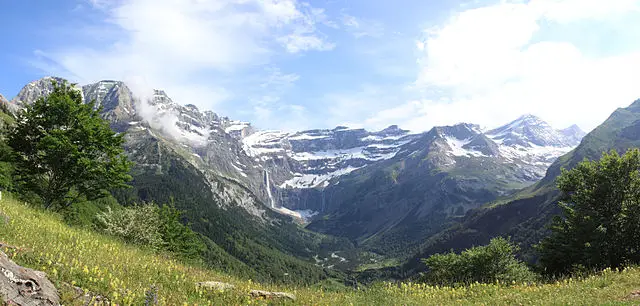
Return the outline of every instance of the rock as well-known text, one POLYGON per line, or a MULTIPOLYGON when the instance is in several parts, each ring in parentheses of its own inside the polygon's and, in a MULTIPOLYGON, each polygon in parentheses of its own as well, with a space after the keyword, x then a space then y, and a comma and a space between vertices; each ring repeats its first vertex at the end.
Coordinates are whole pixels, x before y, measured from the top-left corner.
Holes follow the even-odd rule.
POLYGON ((59 298, 57 290, 54 286, 47 278, 44 272, 37 271, 19 266, 9 259, 7 255, 0 251, 0 296, 4 302, 10 305, 27 305, 31 306, 50 305, 59 305, 59 298))
POLYGON ((283 292, 274 292, 259 290, 250 290, 250 295, 255 298, 263 298, 267 299, 274 298, 284 298, 292 300, 296 300, 296 296, 292 294, 283 292))
POLYGON ((218 290, 222 291, 235 288, 235 285, 227 283, 214 281, 210 281, 206 282, 201 282, 197 283, 197 286, 203 287, 205 288, 218 290))

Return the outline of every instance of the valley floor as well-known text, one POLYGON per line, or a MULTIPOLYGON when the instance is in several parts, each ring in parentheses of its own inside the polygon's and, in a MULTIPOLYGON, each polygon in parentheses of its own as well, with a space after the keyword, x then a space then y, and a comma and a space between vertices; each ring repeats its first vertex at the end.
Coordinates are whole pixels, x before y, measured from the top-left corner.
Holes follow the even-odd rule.
POLYGON ((36 210, 10 199, 0 200, 0 243, 6 246, 1 249, 20 265, 44 271, 60 290, 63 305, 82 305, 83 301, 74 298, 78 295, 71 287, 76 286, 88 291, 105 296, 120 305, 144 305, 153 285, 157 290, 157 299, 160 305, 238 305, 278 303, 309 305, 455 305, 466 304, 489 305, 549 305, 640 304, 640 281, 640 268, 629 268, 619 272, 607 270, 598 275, 582 279, 568 279, 550 284, 525 285, 479 284, 459 288, 433 287, 420 284, 394 284, 382 283, 363 289, 323 290, 320 286, 300 288, 263 285, 225 275, 194 265, 184 264, 166 255, 160 255, 94 232, 90 230, 69 227, 50 213, 36 210), (252 289, 260 289, 289 292, 297 296, 297 301, 254 300, 247 293, 252 289), (225 292, 204 290, 197 287, 195 283, 203 281, 220 281, 235 284, 236 288, 225 292))

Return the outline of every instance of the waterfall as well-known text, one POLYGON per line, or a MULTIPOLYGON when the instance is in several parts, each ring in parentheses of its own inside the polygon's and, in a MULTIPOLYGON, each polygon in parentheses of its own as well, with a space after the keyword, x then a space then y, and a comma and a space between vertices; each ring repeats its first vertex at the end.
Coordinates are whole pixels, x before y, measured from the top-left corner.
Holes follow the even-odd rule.
POLYGON ((270 201, 270 204, 271 208, 275 208, 274 201, 272 194, 270 185, 269 174, 267 170, 265 168, 265 180, 267 189, 267 193, 270 201))

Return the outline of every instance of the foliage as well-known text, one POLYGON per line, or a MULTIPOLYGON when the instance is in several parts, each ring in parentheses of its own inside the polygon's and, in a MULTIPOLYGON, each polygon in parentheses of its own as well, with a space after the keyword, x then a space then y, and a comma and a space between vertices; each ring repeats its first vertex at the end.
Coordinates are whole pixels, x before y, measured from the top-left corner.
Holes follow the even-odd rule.
POLYGON ((155 209, 161 221, 159 230, 162 240, 162 248, 173 253, 178 254, 182 257, 192 259, 200 259, 206 250, 206 246, 198 234, 191 230, 190 225, 184 225, 181 221, 182 212, 181 212, 174 207, 169 205, 164 205, 159 208, 155 209))
POLYGON ((206 249, 206 245, 196 233, 192 231, 188 225, 182 224, 180 220, 181 212, 169 205, 158 206, 151 203, 127 207, 114 210, 108 207, 106 211, 97 214, 97 221, 99 228, 107 234, 123 238, 127 242, 149 246, 156 250, 168 251, 187 259, 200 259, 206 249))
POLYGON ((66 82, 58 83, 54 81, 52 93, 46 97, 42 97, 18 113, 15 125, 11 127, 8 143, 15 153, 16 177, 25 193, 31 192, 37 195, 46 207, 65 208, 82 198, 90 200, 106 196, 109 189, 123 187, 130 178, 128 174, 130 164, 123 152, 123 134, 116 134, 109 126, 108 122, 99 116, 100 109, 94 110, 94 103, 83 103, 82 93, 66 82))
POLYGON ((453 285, 477 282, 484 283, 504 282, 508 283, 515 282, 521 283, 534 281, 536 277, 534 273, 530 271, 526 265, 515 258, 514 254, 519 248, 508 240, 500 237, 492 239, 488 245, 484 246, 474 247, 457 254, 453 252, 444 254, 435 254, 423 260, 430 270, 424 275, 425 281, 435 284, 453 285))
POLYGON ((461 287, 431 286, 426 284, 404 283, 383 283, 360 289, 327 290, 315 287, 270 286, 234 277, 197 266, 186 265, 172 258, 154 253, 87 229, 68 227, 50 212, 35 210, 12 200, 3 199, 0 203, 0 210, 9 216, 9 223, 0 222, 1 242, 17 247, 1 249, 20 265, 44 271, 60 291, 63 305, 84 305, 77 299, 78 293, 63 284, 71 284, 93 294, 99 294, 120 305, 143 305, 150 295, 162 305, 270 305, 279 302, 270 300, 252 300, 247 293, 250 289, 292 292, 297 296, 297 301, 287 304, 313 305, 459 305, 463 304, 488 305, 562 305, 637 304, 637 300, 628 299, 629 294, 640 287, 640 268, 628 268, 621 271, 607 270, 589 277, 563 279, 547 284, 472 284, 461 287), (237 288, 226 291, 204 290, 194 284, 203 281, 219 281, 233 283, 237 288))
POLYGON ((13 154, 12 150, 6 143, 4 139, 4 135, 0 135, 0 190, 11 190, 13 187, 13 177, 14 167, 12 161, 13 154))
POLYGON ((539 246, 541 265, 550 273, 565 273, 577 268, 586 269, 601 269, 607 267, 617 268, 629 263, 640 263, 640 257, 640 183, 640 150, 632 149, 620 157, 614 149, 609 153, 604 153, 599 161, 584 161, 571 170, 563 170, 557 181, 558 187, 564 195, 560 204, 563 211, 563 217, 556 216, 552 224, 552 235, 543 240, 539 246))
POLYGON ((126 207, 119 210, 112 210, 109 206, 106 211, 97 215, 98 224, 105 233, 122 238, 126 241, 137 244, 148 245, 155 249, 159 249, 163 243, 160 231, 161 221, 159 214, 157 212, 157 207, 153 204, 145 204, 140 206, 126 207))
POLYGON ((65 222, 69 225, 90 228, 95 228, 98 222, 97 217, 100 213, 107 211, 107 206, 115 210, 121 209, 121 206, 114 197, 109 195, 110 196, 89 201, 81 201, 76 204, 59 211, 59 212, 63 217, 65 222))
POLYGON ((14 169, 13 162, 13 152, 6 142, 7 127, 15 121, 6 108, 6 104, 0 104, 0 174, 0 190, 11 190, 13 186, 13 173, 14 169))
MULTIPOLYGON (((239 273, 263 282, 306 284, 315 283, 326 278, 327 273, 309 261, 298 258, 314 256, 308 250, 318 249, 318 235, 301 229, 268 210, 269 217, 281 223, 277 225, 267 224, 249 213, 237 203, 222 204, 219 199, 212 194, 206 178, 190 164, 178 156, 172 155, 172 151, 161 144, 146 144, 147 148, 163 148, 162 154, 145 153, 144 155, 162 157, 157 161, 162 171, 135 166, 133 172, 132 188, 114 191, 115 196, 124 206, 139 202, 173 203, 174 207, 184 213, 182 217, 190 223, 192 229, 206 237, 208 249, 205 255, 205 262, 217 269, 225 269, 231 273, 239 273), (231 266, 223 266, 230 263, 234 264, 231 266)), ((219 188, 229 188, 224 181, 217 181, 219 188)))

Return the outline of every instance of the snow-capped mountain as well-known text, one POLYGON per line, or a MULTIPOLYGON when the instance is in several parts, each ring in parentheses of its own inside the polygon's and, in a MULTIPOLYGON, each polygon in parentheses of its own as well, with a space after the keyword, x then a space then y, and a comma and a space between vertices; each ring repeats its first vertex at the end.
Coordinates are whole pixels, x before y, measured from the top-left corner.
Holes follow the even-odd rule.
POLYGON ((436 127, 401 146, 397 153, 392 158, 374 163, 329 182, 328 186, 315 193, 308 192, 291 204, 304 203, 308 206, 295 207, 299 209, 307 208, 320 211, 320 216, 313 219, 308 228, 328 234, 344 236, 374 249, 387 248, 391 251, 413 246, 446 227, 451 220, 465 216, 466 212, 533 184, 541 178, 551 163, 561 154, 571 149, 563 135, 538 118, 525 116, 485 134, 477 125, 465 123, 436 127))
POLYGON ((498 143, 510 146, 516 146, 529 147, 533 146, 550 147, 574 147, 578 145, 580 140, 572 136, 572 134, 577 135, 581 133, 584 137, 584 133, 575 125, 565 130, 557 130, 553 128, 547 123, 541 119, 533 115, 527 114, 505 125, 489 131, 486 134, 491 138, 498 143))
MULTIPOLYGON (((398 244, 396 249, 401 249, 413 242, 422 241, 442 228, 453 218, 461 217, 468 211, 532 184, 543 176, 548 167, 557 157, 575 147, 584 134, 576 125, 559 131, 535 116, 527 115, 500 127, 486 131, 473 124, 464 123, 451 126, 435 127, 425 133, 413 134, 394 125, 377 132, 344 127, 293 132, 255 130, 249 122, 235 120, 173 101, 165 91, 155 90, 144 102, 136 97, 123 82, 107 80, 78 87, 86 102, 94 101, 115 130, 126 133, 125 151, 135 163, 134 184, 141 198, 148 196, 149 189, 159 184, 166 187, 167 193, 198 189, 199 209, 206 208, 210 203, 227 212, 231 220, 252 220, 247 224, 261 224, 267 228, 278 227, 284 219, 275 212, 310 222, 309 228, 320 232, 343 236, 375 248, 389 246, 388 242, 408 240, 408 244, 398 244)), ((52 77, 29 83, 9 104, 18 106, 30 103, 50 93, 52 77)), ((217 213, 209 212, 210 218, 196 220, 204 227, 211 227, 217 213)), ((192 218, 199 218, 198 213, 193 211, 192 218)))
POLYGON ((543 177, 548 167, 560 156, 568 152, 577 146, 582 138, 585 134, 578 126, 574 125, 566 129, 562 130, 555 129, 538 117, 528 114, 521 117, 505 125, 489 131, 485 134, 499 146, 500 155, 507 161, 523 165, 525 171, 531 171, 536 180, 543 177))
POLYGON ((581 130, 578 126, 574 124, 569 127, 565 129, 560 130, 560 131, 572 145, 576 145, 579 144, 586 134, 585 132, 581 130))
POLYGON ((375 162, 392 158, 400 150, 401 146, 409 142, 416 137, 394 125, 377 132, 370 132, 363 129, 352 129, 340 126, 333 129, 322 129, 288 133, 276 131, 259 131, 242 139, 244 150, 258 162, 268 165, 275 164, 286 158, 289 167, 290 175, 277 178, 279 188, 307 188, 326 187, 331 179, 346 174, 375 162))
MULTIPOLYGON (((123 82, 106 80, 76 88, 83 94, 85 102, 94 101, 96 107, 102 107, 102 116, 110 121, 112 128, 120 132, 126 132, 125 150, 138 168, 160 172, 166 171, 163 161, 168 156, 179 156, 200 171, 201 175, 207 178, 212 193, 218 198, 221 205, 235 205, 243 208, 249 213, 259 218, 266 218, 265 210, 266 188, 262 178, 263 172, 243 151, 240 143, 224 130, 236 123, 226 118, 222 118, 210 111, 201 112, 193 104, 182 105, 175 102, 163 91, 157 90, 145 101, 140 101, 123 82)), ((62 78, 46 77, 26 85, 11 102, 21 107, 49 94, 53 89, 51 81, 62 81, 62 78)))
MULTIPOLYGON (((316 193, 340 182, 341 178, 372 165, 398 159, 424 149, 418 140, 429 132, 414 135, 394 125, 378 132, 342 127, 286 133, 278 131, 256 131, 250 123, 219 116, 211 111, 201 111, 192 104, 183 105, 173 101, 163 90, 155 90, 148 101, 139 101, 124 83, 119 81, 107 80, 79 87, 86 102, 94 101, 103 108, 103 116, 110 121, 115 129, 133 134, 142 133, 165 138, 195 166, 207 175, 228 179, 245 187, 268 207, 279 212, 299 217, 314 214, 309 209, 317 209, 320 205, 306 203, 320 203, 322 193, 316 193), (297 213, 288 208, 302 210, 297 213)), ((436 138, 429 147, 428 161, 444 169, 463 169, 471 161, 498 163, 518 169, 515 173, 519 183, 532 182, 543 176, 547 168, 557 157, 575 147, 584 134, 577 126, 558 131, 536 116, 526 115, 503 126, 484 132, 477 125, 463 124, 447 127, 436 127, 432 130, 436 138)), ((28 84, 9 104, 22 105, 47 94, 52 90, 51 81, 61 79, 49 77, 28 84)), ((261 215, 260 210, 250 203, 240 203, 254 214, 261 215)), ((144 151, 136 147, 133 152, 144 151)))

